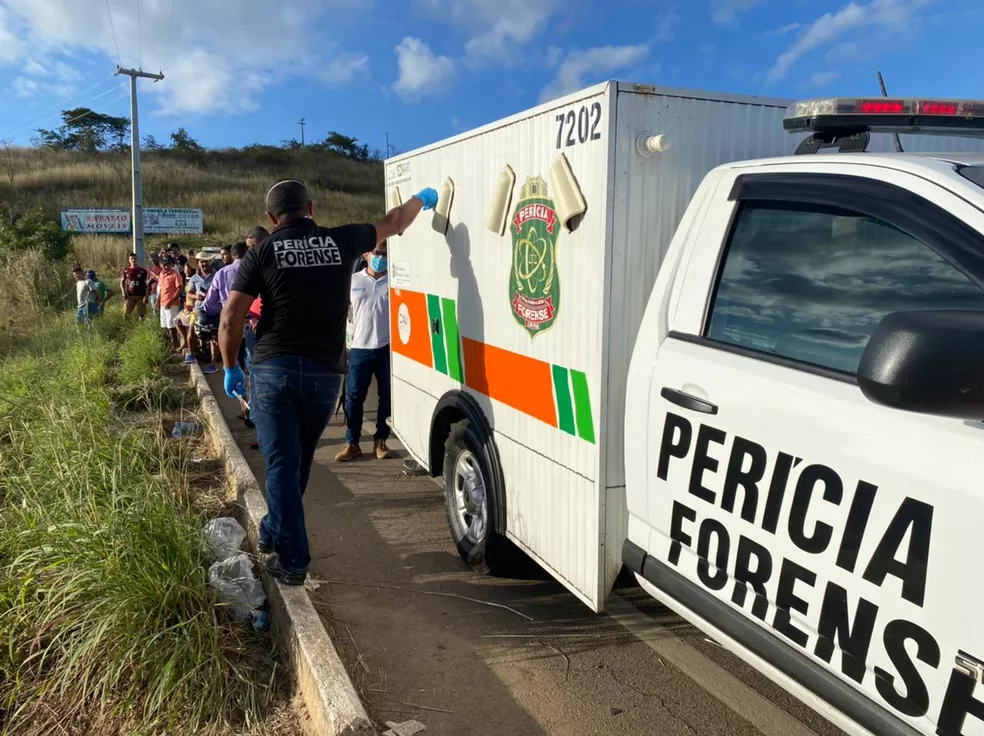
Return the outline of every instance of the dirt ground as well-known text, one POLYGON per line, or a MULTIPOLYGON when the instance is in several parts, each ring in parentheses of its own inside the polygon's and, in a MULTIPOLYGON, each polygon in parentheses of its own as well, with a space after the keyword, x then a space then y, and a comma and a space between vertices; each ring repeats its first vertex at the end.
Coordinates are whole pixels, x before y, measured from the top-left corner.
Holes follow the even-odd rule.
MULTIPOLYGON (((378 724, 416 719, 427 725, 427 734, 466 736, 482 734, 590 736, 603 734, 837 736, 840 731, 647 596, 629 580, 620 581, 607 614, 594 614, 531 561, 515 578, 482 577, 463 566, 448 535, 442 491, 433 480, 401 474, 402 457, 382 462, 368 455, 348 465, 332 460, 345 441, 340 416, 331 423, 320 442, 304 505, 313 558, 311 578, 321 583, 311 594, 369 711, 378 724)), ((237 406, 222 395, 220 379, 212 375, 210 381, 242 450, 262 485, 263 455, 247 446, 256 436, 236 418, 237 406)), ((374 398, 370 395, 364 426, 370 433, 375 421, 374 398)), ((371 446, 371 433, 362 444, 367 452, 371 446)))

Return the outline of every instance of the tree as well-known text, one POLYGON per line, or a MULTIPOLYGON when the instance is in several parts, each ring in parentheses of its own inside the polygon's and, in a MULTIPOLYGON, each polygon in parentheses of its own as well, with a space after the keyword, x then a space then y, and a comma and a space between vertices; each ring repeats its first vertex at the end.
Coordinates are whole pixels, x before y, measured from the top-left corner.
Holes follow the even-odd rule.
POLYGON ((152 151, 159 151, 164 149, 164 146, 152 135, 148 135, 144 137, 142 145, 145 150, 152 151))
POLYGON ((183 153, 201 153, 205 149, 196 141, 192 137, 182 126, 170 135, 171 143, 171 150, 183 153))
POLYGON ((344 135, 335 131, 331 131, 326 138, 319 146, 334 152, 347 158, 364 161, 369 160, 370 153, 368 144, 357 145, 357 138, 344 135))
POLYGON ((126 148, 125 140, 130 128, 129 118, 102 114, 85 107, 80 107, 62 111, 63 124, 56 130, 38 129, 38 140, 43 147, 62 150, 72 150, 90 153, 111 149, 122 150, 126 148))

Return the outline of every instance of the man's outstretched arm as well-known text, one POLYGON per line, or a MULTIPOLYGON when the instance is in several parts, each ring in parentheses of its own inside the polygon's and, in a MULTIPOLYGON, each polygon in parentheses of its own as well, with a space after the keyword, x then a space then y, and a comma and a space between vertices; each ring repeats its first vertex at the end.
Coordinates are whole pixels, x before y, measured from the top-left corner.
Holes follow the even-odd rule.
POLYGON ((392 209, 379 221, 375 224, 377 245, 394 236, 402 234, 413 222, 422 210, 432 209, 436 206, 438 197, 436 190, 429 188, 425 188, 401 205, 392 209))

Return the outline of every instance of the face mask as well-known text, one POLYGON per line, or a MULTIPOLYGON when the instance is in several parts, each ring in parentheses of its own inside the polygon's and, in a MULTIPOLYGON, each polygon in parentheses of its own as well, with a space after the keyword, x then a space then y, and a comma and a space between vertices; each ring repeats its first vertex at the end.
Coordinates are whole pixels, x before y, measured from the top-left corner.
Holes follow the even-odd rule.
POLYGON ((374 272, 380 273, 385 271, 387 267, 387 260, 385 255, 373 255, 370 260, 370 265, 374 272))

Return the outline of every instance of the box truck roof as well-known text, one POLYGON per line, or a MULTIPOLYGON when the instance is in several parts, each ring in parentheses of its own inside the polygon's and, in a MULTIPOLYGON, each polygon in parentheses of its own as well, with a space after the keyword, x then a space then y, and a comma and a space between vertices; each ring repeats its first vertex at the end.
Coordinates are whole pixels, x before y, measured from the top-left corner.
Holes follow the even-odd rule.
POLYGON ((578 91, 456 135, 386 159, 385 164, 396 163, 470 138, 480 136, 490 131, 504 127, 559 108, 566 108, 577 102, 594 96, 604 91, 610 86, 620 93, 631 93, 717 102, 727 102, 774 107, 787 107, 793 100, 752 96, 632 83, 609 80, 578 91))

